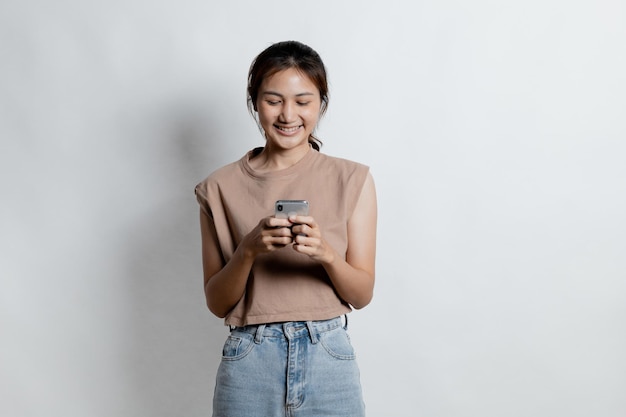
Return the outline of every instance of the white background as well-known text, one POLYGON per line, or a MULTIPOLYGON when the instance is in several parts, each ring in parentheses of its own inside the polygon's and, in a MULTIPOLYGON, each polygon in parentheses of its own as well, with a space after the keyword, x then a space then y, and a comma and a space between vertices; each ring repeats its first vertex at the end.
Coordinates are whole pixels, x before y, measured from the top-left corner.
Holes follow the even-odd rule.
POLYGON ((626 408, 626 4, 621 0, 433 1, 153 1, 2 0, 0 8, 0 415, 10 417, 52 416, 75 417, 186 417, 210 415, 213 382, 226 329, 205 307, 202 291, 197 207, 192 188, 210 172, 264 143, 245 107, 246 74, 252 57, 273 42, 294 38, 313 46, 325 60, 331 80, 331 104, 319 130, 324 152, 369 164, 376 181, 380 206, 376 294, 372 305, 351 315, 351 335, 358 353, 369 416, 488 417, 624 417, 626 408))

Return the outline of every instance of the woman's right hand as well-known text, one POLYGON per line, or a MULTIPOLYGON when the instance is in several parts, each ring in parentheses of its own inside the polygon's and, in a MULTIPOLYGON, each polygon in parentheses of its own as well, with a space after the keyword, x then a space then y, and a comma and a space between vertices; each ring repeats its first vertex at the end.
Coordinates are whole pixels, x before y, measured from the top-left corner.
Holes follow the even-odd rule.
POLYGON ((292 223, 287 219, 283 219, 270 216, 260 220, 257 226, 247 235, 243 239, 242 243, 247 255, 253 258, 260 254, 270 252, 284 247, 293 243, 293 234, 291 230, 292 223))
POLYGON ((204 278, 205 293, 209 309, 218 317, 224 317, 236 304, 244 294, 251 269, 256 257, 260 254, 274 251, 292 243, 293 239, 291 228, 291 224, 288 219, 280 219, 273 217, 262 218, 253 230, 245 236, 235 250, 232 256, 225 264, 221 252, 216 231, 213 222, 204 211, 200 211, 204 278))

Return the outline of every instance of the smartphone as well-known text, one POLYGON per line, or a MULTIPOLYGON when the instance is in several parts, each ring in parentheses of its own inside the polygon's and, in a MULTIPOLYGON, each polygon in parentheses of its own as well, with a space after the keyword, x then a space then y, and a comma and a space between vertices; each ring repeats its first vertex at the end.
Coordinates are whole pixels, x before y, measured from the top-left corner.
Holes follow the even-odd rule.
POLYGON ((309 205, 308 201, 304 200, 278 200, 275 204, 275 218, 287 218, 292 215, 308 215, 309 209, 309 205))

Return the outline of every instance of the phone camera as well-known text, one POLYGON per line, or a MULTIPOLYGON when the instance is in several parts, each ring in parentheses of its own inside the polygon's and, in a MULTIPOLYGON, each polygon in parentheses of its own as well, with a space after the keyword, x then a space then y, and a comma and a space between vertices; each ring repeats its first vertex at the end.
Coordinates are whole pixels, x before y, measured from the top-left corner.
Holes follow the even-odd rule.
POLYGON ((279 211, 283 211, 283 206, 284 205, 280 204, 277 206, 277 210, 279 211))

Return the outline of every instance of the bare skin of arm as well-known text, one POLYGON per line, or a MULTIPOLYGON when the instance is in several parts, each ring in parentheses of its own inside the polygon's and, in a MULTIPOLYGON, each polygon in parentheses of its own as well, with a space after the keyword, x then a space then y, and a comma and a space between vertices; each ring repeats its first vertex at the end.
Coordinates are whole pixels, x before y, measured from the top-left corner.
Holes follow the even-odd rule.
POLYGON ((353 214, 348 223, 348 251, 345 259, 326 243, 314 218, 310 216, 295 216, 289 219, 265 218, 245 237, 235 251, 231 259, 224 266, 222 260, 214 227, 207 214, 201 211, 200 217, 203 248, 202 246, 205 291, 208 307, 217 317, 224 317, 236 304, 244 294, 249 274, 255 259, 259 254, 273 251, 293 243, 294 250, 309 256, 323 265, 340 297, 357 309, 365 307, 372 300, 375 271, 376 220, 377 212, 375 187, 372 177, 368 175, 353 214))

